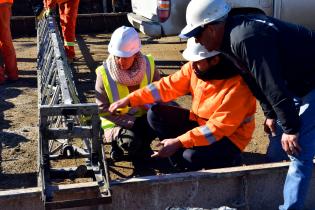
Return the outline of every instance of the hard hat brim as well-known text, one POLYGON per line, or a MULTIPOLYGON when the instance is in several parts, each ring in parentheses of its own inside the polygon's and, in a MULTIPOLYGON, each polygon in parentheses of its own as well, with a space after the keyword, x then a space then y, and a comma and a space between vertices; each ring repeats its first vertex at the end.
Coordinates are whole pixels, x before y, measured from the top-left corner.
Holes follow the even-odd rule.
POLYGON ((183 39, 186 39, 197 36, 198 35, 203 31, 203 27, 199 26, 195 28, 192 28, 187 25, 181 32, 178 36, 183 39))
POLYGON ((109 46, 108 51, 109 53, 113 55, 118 57, 122 57, 127 58, 132 56, 138 52, 139 52, 139 50, 131 51, 132 52, 121 51, 114 49, 110 47, 109 46))
POLYGON ((192 51, 185 49, 187 50, 184 50, 183 54, 182 54, 185 59, 189 61, 195 62, 205 59, 216 56, 217 55, 221 53, 217 51, 206 52, 208 53, 201 55, 196 55, 192 53, 190 52, 192 51))

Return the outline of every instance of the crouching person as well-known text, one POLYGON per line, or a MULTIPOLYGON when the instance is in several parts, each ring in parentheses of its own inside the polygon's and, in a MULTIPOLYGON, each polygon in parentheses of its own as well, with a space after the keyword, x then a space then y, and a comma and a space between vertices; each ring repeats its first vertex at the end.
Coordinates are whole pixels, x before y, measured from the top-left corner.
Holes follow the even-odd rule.
POLYGON ((123 26, 114 31, 108 46, 109 56, 96 70, 97 77, 95 86, 96 96, 96 103, 98 104, 101 118, 101 126, 104 130, 104 139, 108 142, 112 142, 111 157, 117 161, 122 159, 126 155, 130 160, 148 157, 153 153, 150 147, 151 142, 156 136, 150 127, 147 121, 146 110, 144 106, 140 106, 136 108, 124 110, 119 110, 125 113, 108 113, 108 107, 114 102, 125 97, 130 93, 159 79, 160 77, 158 73, 155 69, 154 61, 152 55, 144 55, 140 52, 141 46, 141 42, 137 33, 134 28, 123 26))
POLYGON ((110 106, 109 111, 113 112, 119 108, 128 106, 137 107, 146 104, 160 101, 167 102, 181 96, 188 94, 192 94, 192 105, 191 110, 159 104, 153 105, 148 112, 148 120, 150 125, 157 133, 158 137, 162 140, 160 143, 161 148, 151 157, 171 157, 172 162, 176 164, 180 167, 187 170, 198 170, 204 168, 215 168, 232 166, 235 160, 250 141, 255 127, 254 116, 256 109, 256 100, 242 79, 239 75, 238 70, 224 55, 214 51, 208 52, 202 45, 195 43, 194 37, 188 40, 187 47, 183 54, 184 58, 190 61, 183 66, 179 71, 130 94, 125 98, 114 103, 110 106))

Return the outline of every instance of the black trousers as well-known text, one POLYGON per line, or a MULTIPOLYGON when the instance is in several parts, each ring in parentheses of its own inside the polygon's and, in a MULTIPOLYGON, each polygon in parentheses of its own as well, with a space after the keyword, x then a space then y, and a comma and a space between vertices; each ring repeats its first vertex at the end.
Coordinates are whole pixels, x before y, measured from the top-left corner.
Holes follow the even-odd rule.
MULTIPOLYGON (((241 151, 229 138, 223 137, 222 139, 208 146, 204 146, 189 148, 183 148, 176 152, 171 158, 172 162, 183 169, 190 170, 199 170, 205 168, 207 169, 233 166, 236 159, 239 158, 241 151)), ((189 110, 174 106, 170 106, 161 104, 157 104, 152 106, 147 115, 150 126, 157 134, 160 139, 161 140, 169 138, 175 138, 192 129, 199 126, 197 122, 189 120, 189 110)))
POLYGON ((115 159, 121 159, 117 156, 121 156, 125 153, 129 158, 133 159, 146 158, 150 158, 150 155, 153 153, 150 147, 151 142, 156 138, 156 135, 149 125, 147 121, 147 117, 145 114, 144 116, 137 118, 132 128, 130 129, 125 128, 121 127, 117 135, 112 141, 112 152, 115 152, 115 159))

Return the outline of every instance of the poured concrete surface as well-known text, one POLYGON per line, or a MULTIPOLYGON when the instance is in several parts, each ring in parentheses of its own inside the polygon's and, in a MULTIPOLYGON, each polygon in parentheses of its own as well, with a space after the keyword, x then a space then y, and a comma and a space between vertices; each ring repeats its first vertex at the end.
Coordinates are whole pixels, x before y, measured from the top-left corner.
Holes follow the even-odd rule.
MULTIPOLYGON (((239 209, 267 210, 274 209, 282 202, 282 190, 285 177, 287 170, 288 163, 275 163, 273 164, 267 164, 201 171, 196 172, 172 174, 173 175, 152 176, 127 179, 123 181, 115 181, 111 183, 112 197, 112 203, 107 205, 82 207, 72 209, 84 209, 88 210, 97 209, 114 209, 118 210, 125 209, 137 209, 160 210, 169 207, 196 207, 208 209, 221 206, 227 206, 239 209)), ((40 199, 40 188, 28 188, 30 189, 13 190, 0 192, 0 203, 1 209, 9 210, 20 209, 23 205, 23 210, 43 209, 43 205, 40 199)), ((73 185, 61 186, 60 191, 56 197, 64 199, 68 199, 88 197, 93 197, 97 196, 97 188, 94 183, 83 183, 73 185)), ((306 210, 315 210, 315 180, 313 175, 306 203, 306 210)))

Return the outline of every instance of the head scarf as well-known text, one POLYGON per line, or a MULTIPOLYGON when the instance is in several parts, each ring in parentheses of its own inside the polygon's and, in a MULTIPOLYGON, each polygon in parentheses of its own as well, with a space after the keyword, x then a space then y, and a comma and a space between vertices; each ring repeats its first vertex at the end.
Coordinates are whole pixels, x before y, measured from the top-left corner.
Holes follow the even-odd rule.
POLYGON ((141 82, 144 76, 146 68, 146 60, 144 56, 141 52, 138 52, 135 57, 134 62, 131 67, 127 70, 124 70, 120 69, 115 60, 115 58, 113 55, 109 55, 109 56, 106 61, 106 62, 110 75, 114 81, 119 83, 123 85, 130 86, 140 85, 141 82))

